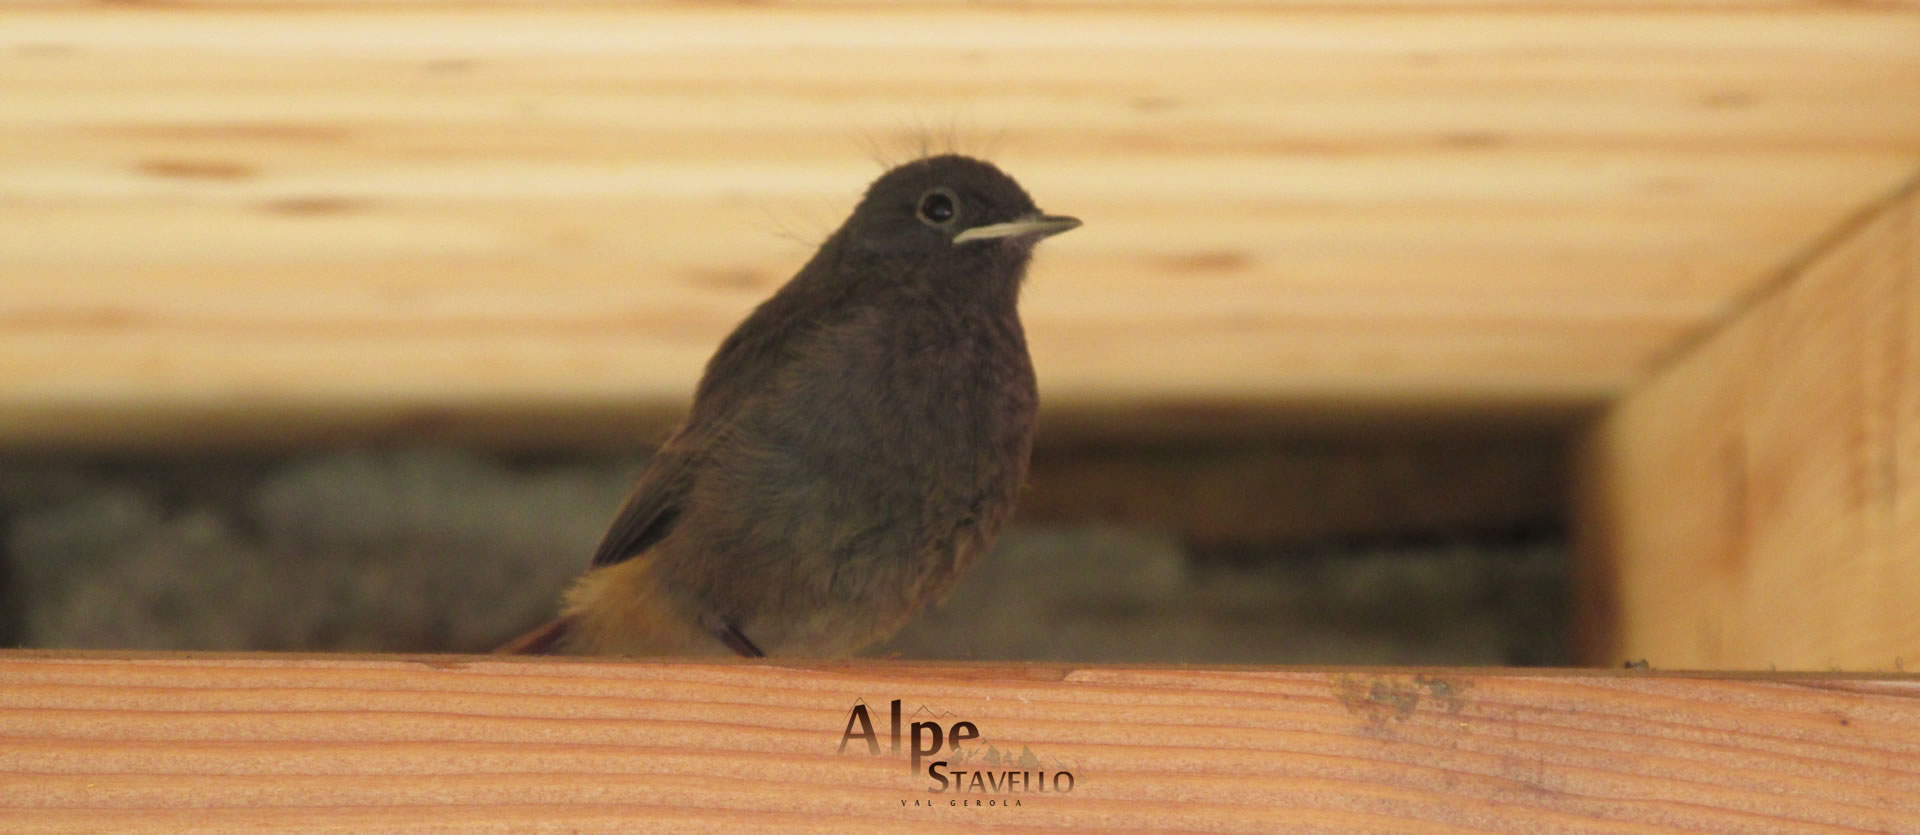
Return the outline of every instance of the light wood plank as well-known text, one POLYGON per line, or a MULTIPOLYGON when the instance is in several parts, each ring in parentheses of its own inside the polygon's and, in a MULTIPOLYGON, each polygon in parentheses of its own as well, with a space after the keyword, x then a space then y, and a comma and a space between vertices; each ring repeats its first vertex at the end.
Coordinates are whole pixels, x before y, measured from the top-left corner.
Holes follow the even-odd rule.
POLYGON ((1583 535, 1585 656, 1609 664, 1627 656, 1675 666, 1886 669, 1920 662, 1920 434, 1920 181, 1916 181, 1836 244, 1615 407, 1587 439, 1583 535))
POLYGON ((1920 12, 1900 4, 1837 11, 1814 4, 1457 4, 1160 6, 1071 2, 883 5, 795 4, 751 11, 686 4, 178 3, 159 9, 70 4, 9 5, 0 25, 0 442, 159 443, 206 437, 308 438, 429 426, 487 434, 620 434, 681 411, 702 361, 727 328, 794 269, 877 171, 867 146, 898 157, 931 144, 992 153, 1048 207, 1085 216, 1088 226, 1045 247, 1024 303, 1045 397, 1061 415, 1185 404, 1563 409, 1602 402, 1833 222, 1920 162, 1920 12))
POLYGON ((10 831, 342 831, 630 831, 634 828, 868 829, 1061 826, 1224 831, 1436 832, 1901 831, 1920 826, 1920 679, 1910 676, 1704 676, 1475 670, 1189 670, 1028 665, 674 663, 506 660, 462 657, 78 656, 0 653, 0 802, 10 831), (947 722, 971 721, 994 750, 1034 754, 1037 769, 1075 774, 1071 793, 928 793, 932 780, 887 752, 888 702, 898 697, 910 722, 921 705, 947 722), (877 706, 878 757, 859 740, 837 752, 856 698, 877 706), (1018 808, 949 806, 960 798, 1021 801, 1018 808))

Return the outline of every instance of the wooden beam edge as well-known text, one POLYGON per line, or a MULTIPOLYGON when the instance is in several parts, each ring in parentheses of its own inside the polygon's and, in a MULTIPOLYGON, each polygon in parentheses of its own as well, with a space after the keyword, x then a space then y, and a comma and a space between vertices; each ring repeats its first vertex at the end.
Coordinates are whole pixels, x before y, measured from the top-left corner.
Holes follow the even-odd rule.
MULTIPOLYGON (((1663 606, 1636 605, 1640 610, 1672 609, 1674 600, 1691 596, 1695 612, 1674 612, 1674 621, 1694 620, 1687 630, 1659 624, 1668 663, 1704 664, 1806 663, 1807 646, 1775 647, 1749 633, 1755 624, 1727 614, 1747 603, 1730 600, 1757 559, 1754 548, 1780 550, 1768 533, 1781 518, 1809 510, 1780 498, 1800 487, 1795 481, 1832 477, 1824 468, 1846 467, 1860 493, 1847 511, 1869 506, 1887 532, 1902 528, 1913 499, 1902 491, 1902 456, 1913 455, 1898 433, 1914 397, 1904 368, 1915 354, 1900 318, 1918 295, 1898 277, 1874 285, 1892 292, 1880 309, 1851 295, 1868 282, 1853 272, 1862 258, 1853 248, 1875 246, 1876 229, 1908 219, 1920 204, 1920 168, 1827 231, 1716 319, 1674 346, 1639 380, 1577 433, 1569 453, 1575 587, 1572 641, 1576 662, 1611 665, 1648 650, 1627 639, 1631 618, 1619 566, 1630 551, 1640 563, 1641 587, 1662 586, 1663 606), (1850 355, 1827 343, 1809 344, 1807 333, 1783 331, 1782 321, 1804 330, 1825 316, 1883 316, 1885 330, 1859 329, 1866 323, 1827 324, 1823 332, 1840 333, 1869 358, 1872 368, 1853 368, 1850 355), (1662 490, 1684 499, 1685 509, 1628 509, 1629 490, 1662 490), (1824 414, 1824 423, 1786 421, 1796 409, 1843 407, 1875 412, 1824 414), (1836 390, 1807 391, 1810 375, 1841 380, 1836 390), (1833 462, 1829 446, 1838 438, 1850 461, 1833 462), (1752 484, 1760 460, 1775 483, 1752 484), (1771 444, 1754 445, 1755 427, 1767 427, 1771 444), (1635 478, 1621 474, 1629 459, 1638 462, 1635 478), (1710 576, 1721 583, 1712 588, 1695 585, 1710 576), (1843 298, 1811 299, 1818 289, 1843 298), (1650 554, 1649 534, 1664 549, 1650 554), (1825 363, 1815 375, 1803 363, 1825 363), (1640 402, 1658 396, 1657 411, 1640 402), (1628 422, 1639 434, 1623 438, 1628 422), (1728 365, 1729 354, 1745 364, 1728 365)), ((1878 531, 1870 549, 1883 597, 1920 575, 1896 571, 1902 534, 1878 531)), ((1799 611, 1735 612, 1781 624, 1812 613, 1824 622, 1808 631, 1831 642, 1836 621, 1847 620, 1828 600, 1799 611)), ((1867 554, 1810 548, 1800 558, 1827 566, 1826 574, 1842 575, 1867 554)), ((1833 663, 1904 664, 1913 654, 1862 655, 1831 647, 1833 663)), ((1912 647, 1911 633, 1858 635, 1862 643, 1912 647)), ((1834 517, 1824 521, 1835 527, 1856 527, 1859 520, 1834 517)), ((1839 515, 1842 503, 1825 508, 1839 515)))
POLYGON ((837 659, 722 658, 714 659, 552 656, 446 653, 311 652, 0 648, 0 676, 17 664, 109 664, 327 670, 372 667, 459 671, 484 671, 522 667, 617 669, 708 669, 740 671, 762 669, 825 675, 851 673, 876 676, 982 678, 1012 676, 1024 679, 1068 681, 1079 671, 1143 672, 1170 675, 1260 675, 1283 676, 1368 675, 1435 676, 1468 674, 1509 679, 1657 679, 1777 682, 1906 682, 1916 686, 1915 697, 1920 699, 1920 670, 1821 670, 1661 669, 1640 666, 1570 667, 1478 667, 1304 664, 1300 665, 1031 662, 964 659, 841 658, 837 659))
POLYGON ((1639 377, 1616 396, 1614 403, 1625 399, 1688 357, 1797 281, 1812 268, 1852 241, 1862 232, 1920 192, 1920 166, 1876 198, 1860 206, 1812 240, 1761 280, 1752 282, 1747 290, 1733 297, 1724 311, 1676 340, 1669 348, 1655 354, 1639 377))
POLYGON ((13 833, 108 827, 117 831, 557 829, 606 831, 635 826, 884 829, 997 825, 1241 831, 1812 831, 1839 827, 1910 832, 1920 823, 1920 677, 1906 674, 1740 673, 1402 668, 1193 668, 925 662, 714 662, 423 656, 69 653, 0 651, 0 815, 13 833), (893 748, 893 702, 901 703, 901 746, 893 748))

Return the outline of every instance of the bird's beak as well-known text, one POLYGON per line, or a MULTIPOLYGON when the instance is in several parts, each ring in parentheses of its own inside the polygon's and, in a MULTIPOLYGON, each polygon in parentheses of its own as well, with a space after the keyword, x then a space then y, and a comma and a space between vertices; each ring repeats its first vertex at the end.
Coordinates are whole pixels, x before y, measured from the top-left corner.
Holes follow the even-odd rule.
POLYGON ((1081 221, 1073 217, 1036 214, 1013 221, 983 225, 963 230, 952 239, 955 245, 970 241, 995 239, 1019 236, 1045 237, 1068 231, 1081 226, 1081 221))

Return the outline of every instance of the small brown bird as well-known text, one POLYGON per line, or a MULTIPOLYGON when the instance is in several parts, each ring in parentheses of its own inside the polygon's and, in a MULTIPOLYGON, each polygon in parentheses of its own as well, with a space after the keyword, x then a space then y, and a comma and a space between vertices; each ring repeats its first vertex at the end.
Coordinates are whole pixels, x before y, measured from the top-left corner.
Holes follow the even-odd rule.
POLYGON ((706 366, 688 418, 652 459, 593 555, 591 567, 568 592, 559 618, 501 648, 500 652, 644 655, 845 656, 893 634, 928 600, 941 598, 994 540, 1013 507, 1027 470, 1037 407, 1034 374, 1015 304, 1036 241, 1081 225, 1075 218, 1042 214, 1017 182, 984 161, 947 154, 900 165, 876 179, 852 214, 797 274, 732 331, 706 366))

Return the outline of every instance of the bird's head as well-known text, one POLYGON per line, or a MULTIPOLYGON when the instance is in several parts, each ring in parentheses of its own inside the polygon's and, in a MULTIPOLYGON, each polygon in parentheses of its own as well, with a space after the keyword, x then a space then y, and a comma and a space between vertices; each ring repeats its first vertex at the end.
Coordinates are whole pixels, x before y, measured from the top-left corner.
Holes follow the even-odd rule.
POLYGON ((1043 214, 1019 184, 990 163, 959 155, 940 155, 907 162, 886 172, 871 185, 847 224, 851 242, 864 250, 891 257, 925 257, 946 263, 997 262, 1016 261, 1022 267, 1035 241, 1079 227, 1077 218, 1043 214))

